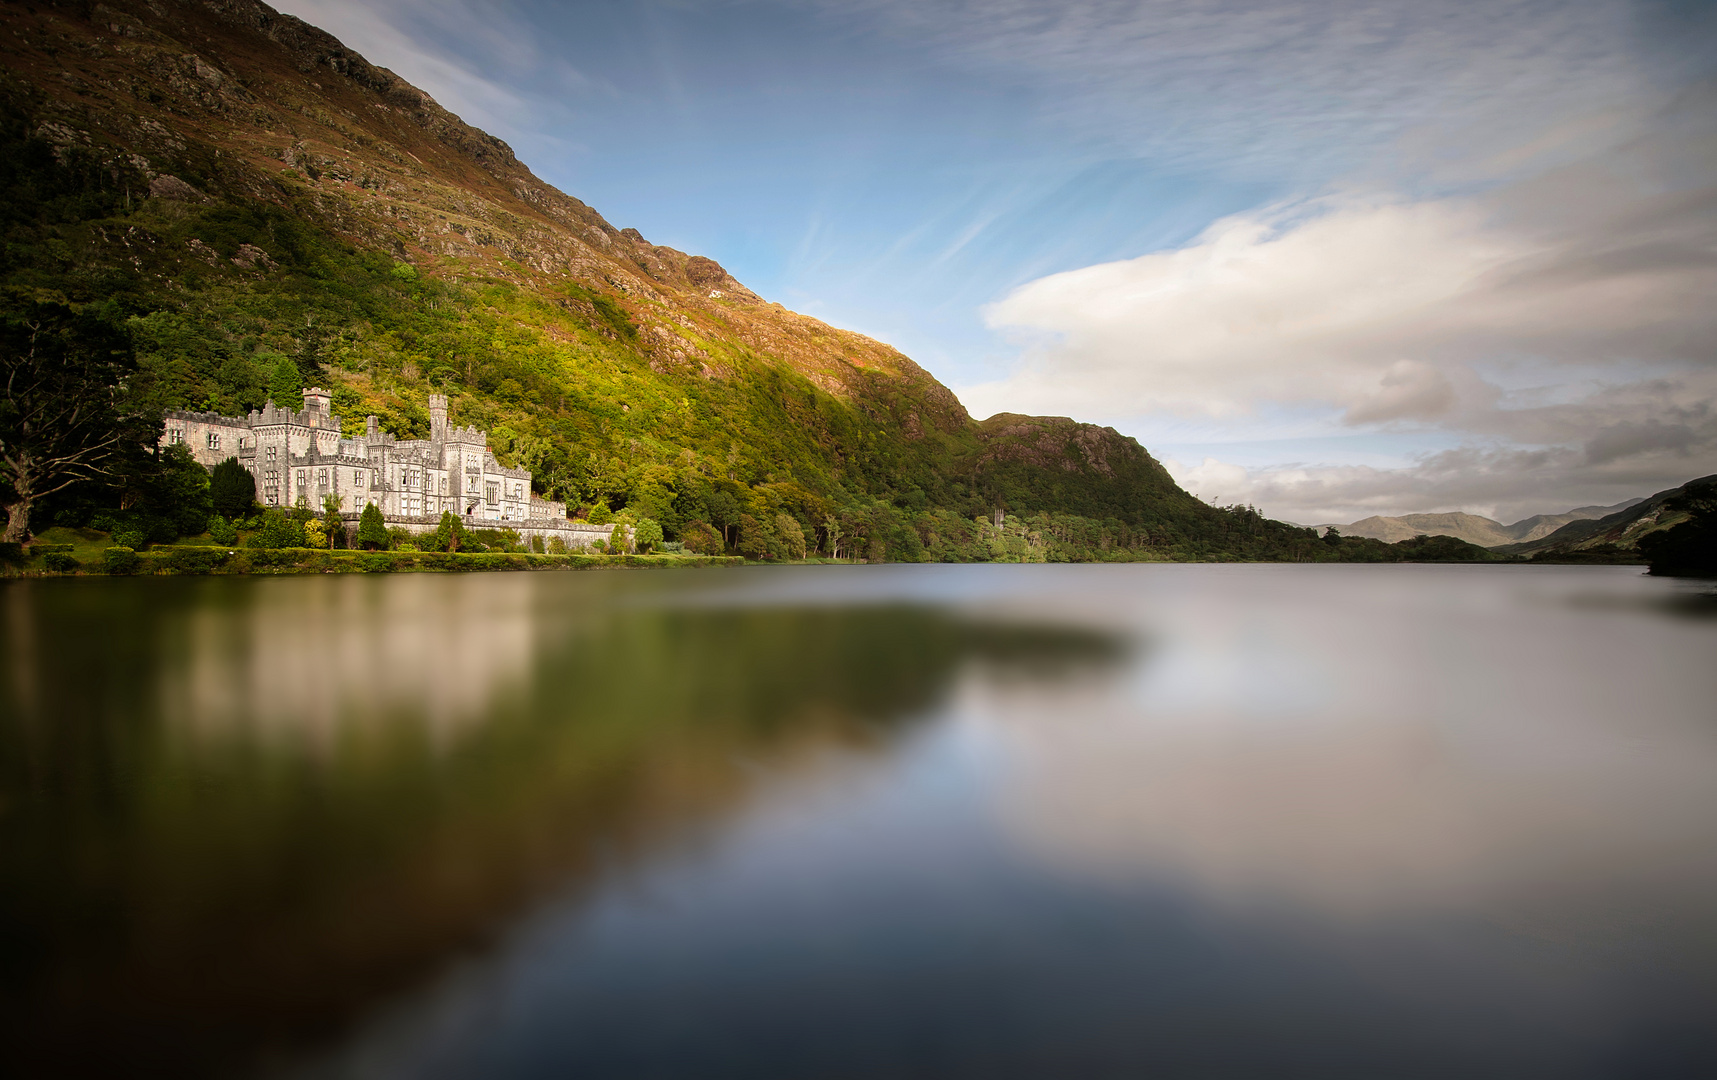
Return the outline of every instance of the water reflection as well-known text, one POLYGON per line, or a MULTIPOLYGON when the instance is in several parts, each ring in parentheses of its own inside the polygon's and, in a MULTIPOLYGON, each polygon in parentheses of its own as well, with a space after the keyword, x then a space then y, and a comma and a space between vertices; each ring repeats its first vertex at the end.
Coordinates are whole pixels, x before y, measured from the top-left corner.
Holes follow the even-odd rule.
POLYGON ((252 1070, 318 1077, 1717 1075, 1717 622, 1685 616, 1699 594, 1624 568, 1206 567, 881 567, 709 573, 30 583, 1 592, 0 907, 10 1054, 45 1075, 150 1065, 184 1075, 252 1070))
POLYGON ((751 784, 759 762, 781 768, 836 748, 859 755, 888 744, 893 726, 931 710, 964 664, 1026 655, 1059 663, 1102 662, 1116 650, 1103 635, 985 626, 920 606, 827 609, 690 607, 649 603, 651 589, 607 576, 467 576, 339 580, 28 583, 6 591, 6 657, 1 879, 9 1049, 46 1075, 126 1066, 215 1073, 332 1033, 372 1002, 480 941, 531 896, 581 878, 735 802, 751 784))

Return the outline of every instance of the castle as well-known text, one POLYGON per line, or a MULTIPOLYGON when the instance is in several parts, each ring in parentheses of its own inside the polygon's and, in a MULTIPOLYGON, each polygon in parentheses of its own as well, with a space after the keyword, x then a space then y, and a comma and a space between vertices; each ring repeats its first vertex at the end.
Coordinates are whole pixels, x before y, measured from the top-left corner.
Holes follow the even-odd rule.
POLYGON ((184 444, 206 468, 233 457, 255 477, 258 500, 265 506, 291 507, 301 499, 319 512, 331 495, 353 531, 364 506, 375 503, 390 527, 403 527, 414 533, 433 532, 445 511, 459 515, 468 528, 511 528, 525 540, 560 538, 570 550, 588 548, 595 539, 607 539, 609 528, 567 519, 565 504, 532 495, 530 471, 501 465, 489 448, 486 433, 473 427, 449 427, 445 394, 429 395, 430 438, 406 441, 380 431, 377 416, 367 416, 363 435, 345 438, 327 390, 313 388, 303 391, 303 408, 295 411, 269 404, 240 418, 187 410, 167 412, 161 445, 184 444))

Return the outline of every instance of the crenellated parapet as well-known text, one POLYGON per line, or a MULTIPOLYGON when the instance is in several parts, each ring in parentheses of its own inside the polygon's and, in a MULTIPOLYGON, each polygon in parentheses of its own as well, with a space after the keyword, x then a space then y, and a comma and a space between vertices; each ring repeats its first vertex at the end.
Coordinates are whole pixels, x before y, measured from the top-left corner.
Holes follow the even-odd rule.
POLYGON ((209 412, 167 412, 163 444, 184 443, 207 468, 233 456, 256 477, 258 497, 265 505, 291 506, 301 499, 316 508, 331 498, 352 513, 373 502, 388 520, 438 520, 443 512, 457 513, 472 527, 508 527, 530 524, 537 528, 558 528, 566 519, 564 504, 540 499, 532 493, 530 470, 501 466, 488 444, 487 433, 473 426, 452 426, 447 421, 447 395, 430 394, 431 438, 402 439, 381 430, 377 416, 367 416, 363 435, 345 438, 326 389, 305 389, 303 409, 286 409, 271 401, 241 418, 209 412))

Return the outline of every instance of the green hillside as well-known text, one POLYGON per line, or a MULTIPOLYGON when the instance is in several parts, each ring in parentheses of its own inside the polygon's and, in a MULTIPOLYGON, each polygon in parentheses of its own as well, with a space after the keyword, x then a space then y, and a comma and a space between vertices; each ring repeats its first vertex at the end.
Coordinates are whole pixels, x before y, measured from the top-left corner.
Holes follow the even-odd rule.
MULTIPOLYGON (((398 436, 426 435, 428 393, 449 394, 454 422, 486 428, 500 460, 532 469, 538 491, 601 517, 615 511, 659 520, 670 539, 697 533, 758 559, 809 552, 877 560, 1397 559, 1407 550, 1370 541, 1328 541, 1244 509, 1216 510, 1187 495, 1134 439, 1066 419, 1004 415, 974 422, 948 390, 896 349, 765 302, 711 260, 651 244, 535 178, 501 141, 462 124, 422 93, 313 28, 256 2, 117 3, 5 5, 0 114, 0 303, 14 343, 33 325, 99 327, 126 344, 121 409, 147 423, 171 407, 240 413, 322 383, 353 433, 372 412, 398 436)), ((156 533, 178 531, 145 462, 35 504, 30 527, 83 526, 104 511, 143 514, 156 533)))

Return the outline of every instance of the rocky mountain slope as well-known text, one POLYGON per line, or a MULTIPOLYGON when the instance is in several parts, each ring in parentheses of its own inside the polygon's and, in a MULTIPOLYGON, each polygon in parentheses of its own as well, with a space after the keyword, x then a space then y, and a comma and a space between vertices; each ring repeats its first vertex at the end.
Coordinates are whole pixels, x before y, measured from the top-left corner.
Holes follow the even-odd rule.
POLYGON ((1540 538, 1494 549, 1504 554, 1526 555, 1545 560, 1567 558, 1576 561, 1605 556, 1624 557, 1639 551, 1641 541, 1652 535, 1673 529, 1691 518, 1690 504, 1710 499, 1717 480, 1715 475, 1696 479, 1678 487, 1662 491, 1602 517, 1571 522, 1540 538))
POLYGON ((1391 517, 1373 516, 1345 525, 1321 525, 1319 529, 1336 528, 1342 535, 1371 538, 1393 543, 1423 535, 1440 535, 1453 536, 1481 547, 1495 547, 1538 540, 1573 522, 1599 519, 1629 508, 1643 500, 1632 499, 1610 506, 1585 506, 1554 515, 1535 515, 1507 525, 1489 518, 1465 513, 1414 514, 1391 517))

